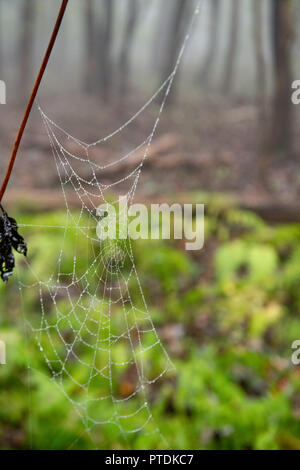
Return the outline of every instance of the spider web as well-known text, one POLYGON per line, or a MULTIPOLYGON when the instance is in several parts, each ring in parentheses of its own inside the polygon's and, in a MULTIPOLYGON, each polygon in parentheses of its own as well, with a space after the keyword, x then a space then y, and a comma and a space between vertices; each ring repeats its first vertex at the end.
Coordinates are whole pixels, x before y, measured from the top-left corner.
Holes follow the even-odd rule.
POLYGON ((27 261, 26 273, 21 275, 19 282, 24 306, 30 305, 34 310, 37 296, 41 315, 24 315, 48 368, 52 379, 81 418, 84 428, 89 433, 96 426, 108 424, 116 426, 124 438, 135 433, 157 434, 163 439, 153 417, 149 403, 149 388, 174 367, 157 333, 148 308, 134 259, 133 243, 130 237, 102 241, 95 235, 98 222, 97 207, 104 203, 116 203, 118 196, 126 197, 129 205, 133 200, 141 173, 179 66, 188 42, 195 19, 199 12, 200 1, 196 8, 172 73, 139 111, 120 127, 104 137, 92 143, 86 143, 74 137, 51 119, 38 104, 38 108, 49 141, 65 205, 65 217, 61 225, 33 226, 24 223, 19 226, 52 230, 61 245, 56 259, 47 260, 52 267, 50 277, 35 267, 34 261, 27 261), (101 146, 135 125, 137 119, 161 96, 161 104, 149 133, 139 144, 116 160, 101 165, 96 157, 101 146), (79 210, 73 210, 74 196, 79 210))

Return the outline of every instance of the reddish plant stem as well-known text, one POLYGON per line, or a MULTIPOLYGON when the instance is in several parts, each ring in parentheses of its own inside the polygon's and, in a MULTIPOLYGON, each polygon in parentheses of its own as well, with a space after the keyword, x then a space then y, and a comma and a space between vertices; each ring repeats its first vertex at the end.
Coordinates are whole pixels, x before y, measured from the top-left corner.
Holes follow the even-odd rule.
POLYGON ((53 48, 61 25, 68 2, 68 0, 62 0, 62 2, 50 41, 48 46, 40 69, 35 83, 32 92, 24 115, 22 120, 12 152, 7 170, 0 190, 0 202, 1 202, 5 192, 10 179, 17 155, 18 151, 27 123, 34 102, 41 82, 45 71, 53 48))

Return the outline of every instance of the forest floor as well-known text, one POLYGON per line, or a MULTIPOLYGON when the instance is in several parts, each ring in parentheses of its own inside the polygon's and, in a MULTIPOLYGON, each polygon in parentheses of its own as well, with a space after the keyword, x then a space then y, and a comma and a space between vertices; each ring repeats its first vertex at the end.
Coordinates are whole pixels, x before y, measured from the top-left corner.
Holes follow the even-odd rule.
MULTIPOLYGON (((138 186, 137 197, 148 200, 160 196, 162 201, 167 194, 184 194, 196 191, 225 193, 236 196, 243 206, 260 208, 268 210, 274 215, 280 205, 291 212, 290 218, 300 219, 297 203, 300 195, 300 177, 297 158, 284 159, 280 162, 275 163, 275 157, 263 175, 264 156, 261 150, 266 124, 262 125, 257 107, 252 104, 206 99, 197 104, 191 103, 181 106, 179 102, 174 108, 165 110, 142 174, 142 184, 138 186)), ((58 100, 44 99, 43 109, 49 117, 79 139, 90 142, 111 132, 123 124, 138 110, 145 100, 136 98, 129 102, 104 103, 94 98, 68 96, 58 100)), ((14 201, 26 191, 27 198, 31 191, 48 191, 55 193, 60 187, 54 163, 48 164, 48 160, 51 155, 49 142, 37 109, 35 109, 26 132, 12 181, 11 194, 14 201)), ((105 143, 100 144, 91 150, 89 157, 99 165, 119 158, 141 143, 149 134, 158 112, 159 106, 155 104, 144 112, 127 128, 105 143)), ((0 137, 2 156, 0 163, 1 175, 4 172, 22 112, 21 108, 10 108, 2 121, 0 137)), ((300 147, 300 133, 295 131, 294 142, 294 149, 300 147)), ((66 135, 61 134, 59 138, 65 147, 70 145, 66 135)), ((108 183, 119 175, 110 171, 105 180, 108 183)), ((127 168, 122 165, 115 171, 125 175, 127 168)), ((69 150, 75 154, 79 152, 73 142, 69 150)), ((295 119, 300 122, 300 114, 295 119)))

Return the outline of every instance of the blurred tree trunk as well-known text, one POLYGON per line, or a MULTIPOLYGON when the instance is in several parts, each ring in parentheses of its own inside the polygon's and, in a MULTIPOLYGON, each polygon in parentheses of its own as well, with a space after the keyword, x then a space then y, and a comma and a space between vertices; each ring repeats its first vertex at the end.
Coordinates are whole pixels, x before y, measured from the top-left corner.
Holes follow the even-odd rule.
POLYGON ((231 88, 234 74, 234 69, 237 49, 238 43, 238 30, 239 26, 240 6, 241 0, 230 0, 230 19, 229 40, 228 45, 227 56, 225 60, 225 68, 222 87, 224 93, 229 92, 231 88))
POLYGON ((211 0, 210 4, 211 8, 210 23, 209 38, 209 42, 205 58, 201 70, 199 74, 199 81, 204 84, 207 84, 208 80, 211 75, 211 70, 214 63, 217 51, 217 47, 219 42, 219 31, 220 9, 220 0, 211 0))
POLYGON ((291 86, 291 48, 294 34, 293 25, 292 0, 272 0, 272 40, 274 63, 275 81, 270 130, 270 134, 267 138, 267 151, 269 155, 276 154, 280 154, 286 156, 290 155, 292 146, 292 106, 290 94, 291 86))
POLYGON ((263 26, 263 3, 259 0, 253 0, 253 35, 255 47, 256 75, 256 89, 257 101, 260 111, 260 118, 263 125, 265 123, 266 113, 266 68, 263 47, 263 40, 262 36, 263 26))
POLYGON ((105 101, 109 100, 110 96, 112 81, 113 80, 112 59, 113 28, 114 10, 114 0, 103 0, 103 8, 104 12, 103 19, 99 32, 98 38, 99 50, 98 73, 100 88, 101 93, 105 101))
POLYGON ((90 94, 94 92, 96 87, 96 49, 95 18, 94 0, 85 0, 85 18, 84 16, 85 24, 85 66, 84 89, 86 93, 90 94))
POLYGON ((121 47, 119 62, 119 92, 120 96, 124 97, 128 92, 129 85, 130 63, 130 57, 132 46, 134 36, 137 22, 138 14, 138 0, 128 0, 127 12, 127 16, 124 36, 121 47))
POLYGON ((168 0, 163 8, 157 8, 156 17, 156 23, 153 29, 153 43, 151 57, 151 65, 155 70, 159 70, 159 72, 163 73, 163 66, 165 63, 165 53, 163 45, 167 44, 168 37, 169 21, 172 11, 172 4, 171 6, 168 0))
POLYGON ((34 4, 34 0, 23 0, 20 11, 20 20, 18 49, 19 69, 20 70, 18 88, 21 94, 25 96, 29 89, 31 84, 30 81, 32 75, 32 71, 34 51, 34 23, 35 17, 34 4))
MULTIPOLYGON (((184 29, 186 22, 186 18, 187 8, 189 4, 189 0, 174 0, 174 4, 171 21, 165 53, 164 64, 162 70, 162 82, 167 78, 174 68, 178 55, 180 47, 184 29)), ((173 104, 175 97, 176 87, 174 83, 168 99, 169 104, 173 104)), ((178 75, 177 77, 177 83, 178 81, 178 75)))

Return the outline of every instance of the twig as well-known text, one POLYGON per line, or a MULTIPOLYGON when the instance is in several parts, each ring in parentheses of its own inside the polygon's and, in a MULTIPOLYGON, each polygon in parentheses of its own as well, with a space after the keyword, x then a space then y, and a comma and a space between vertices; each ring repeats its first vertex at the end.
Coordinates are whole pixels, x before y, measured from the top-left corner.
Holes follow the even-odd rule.
POLYGON ((62 21, 68 2, 68 0, 62 0, 62 2, 50 41, 47 49, 40 69, 35 83, 23 118, 20 126, 10 159, 6 174, 2 185, 0 191, 0 202, 1 202, 9 182, 16 158, 17 154, 26 125, 35 99, 46 68, 54 45, 61 25, 62 21))

